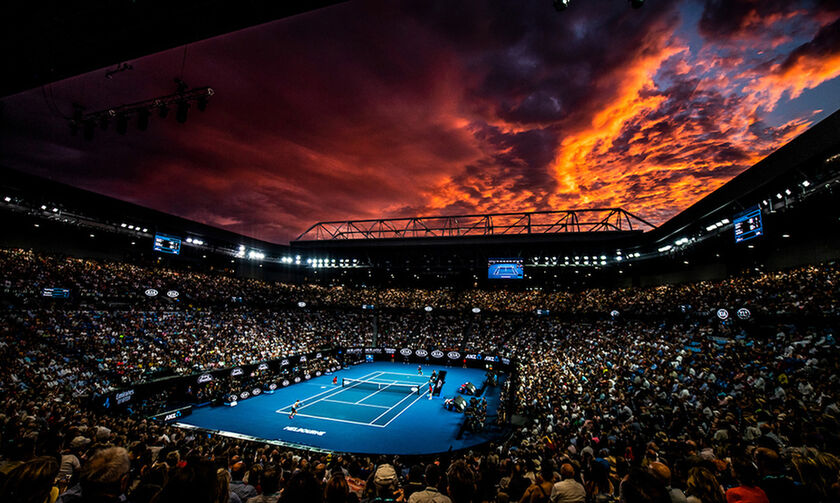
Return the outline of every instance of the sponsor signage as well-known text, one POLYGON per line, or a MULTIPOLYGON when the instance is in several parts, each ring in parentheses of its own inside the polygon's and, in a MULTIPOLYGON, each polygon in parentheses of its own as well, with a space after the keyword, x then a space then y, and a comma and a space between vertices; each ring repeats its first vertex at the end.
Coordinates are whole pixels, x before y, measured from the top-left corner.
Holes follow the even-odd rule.
POLYGON ((170 298, 176 298, 179 296, 179 292, 175 290, 170 290, 165 294, 170 298))
POLYGON ((409 348, 403 348, 400 350, 400 354, 404 356, 412 356, 410 355, 414 352, 409 348))
POLYGON ((434 358, 442 358, 444 357, 444 353, 442 351, 438 350, 434 350, 431 352, 431 356, 434 358))
POLYGON ((384 351, 386 354, 390 354, 393 355, 396 351, 396 349, 394 348, 385 348, 384 351))
POLYGON ((153 297, 157 296, 159 292, 155 289, 154 288, 150 288, 145 290, 145 295, 149 297, 153 297))
POLYGON ((282 386, 289 386, 290 384, 289 380, 283 380, 282 382, 282 386))
POLYGON ((307 361, 307 359, 305 355, 304 355, 302 356, 301 356, 299 361, 302 363, 307 361))
POLYGON ((749 319, 751 315, 751 313, 749 309, 745 308, 740 308, 736 313, 738 317, 739 318, 743 320, 749 319))
POLYGON ((233 369, 230 374, 233 378, 233 376, 238 376, 243 375, 244 372, 242 368, 241 367, 237 367, 233 369))
POLYGON ((277 389, 277 385, 276 383, 272 383, 268 386, 269 390, 273 391, 277 389))
POLYGON ((256 396, 260 394, 261 394, 262 390, 259 388, 253 388, 251 392, 252 396, 256 396))
POLYGON ((294 380, 295 383, 297 383, 301 382, 301 378, 299 377, 295 377, 294 380))
POLYGON ((262 363, 258 366, 257 370, 263 371, 264 370, 268 370, 269 367, 267 363, 262 363))
POLYGON ((117 405, 125 403, 131 400, 135 392, 133 389, 131 389, 121 392, 120 392, 115 395, 115 401, 117 405))
POLYGON ((319 369, 319 371, 316 371, 316 376, 318 377, 322 375, 322 373, 319 369))
POLYGON ((484 361, 498 362, 498 357, 494 356, 485 356, 484 359, 484 361))
POLYGON ((510 359, 503 357, 500 358, 502 364, 509 365, 510 363, 510 359))
POLYGON ((416 356, 421 357, 425 357, 428 355, 428 351, 424 349, 419 349, 415 351, 416 356))
POLYGON ((447 353, 448 358, 451 359, 458 359, 462 356, 461 355, 459 352, 455 351, 451 351, 447 353))
POLYGON ((723 308, 717 310, 717 317, 722 320, 726 320, 729 316, 729 314, 727 310, 723 308))
POLYGON ((197 382, 198 383, 200 384, 209 382, 213 381, 213 376, 210 374, 203 374, 198 377, 197 382))
POLYGON ((247 399, 250 395, 248 391, 244 391, 240 393, 239 396, 242 399, 247 399))
POLYGON ((480 355, 476 354, 467 354, 463 357, 466 359, 471 360, 476 360, 480 359, 480 355))
POLYGON ((288 359, 283 359, 281 362, 281 366, 288 366, 290 363, 288 359))
POLYGON ((295 426, 285 426, 284 429, 285 431, 289 431, 297 433, 319 436, 322 436, 327 432, 323 431, 315 430, 297 427, 295 426))

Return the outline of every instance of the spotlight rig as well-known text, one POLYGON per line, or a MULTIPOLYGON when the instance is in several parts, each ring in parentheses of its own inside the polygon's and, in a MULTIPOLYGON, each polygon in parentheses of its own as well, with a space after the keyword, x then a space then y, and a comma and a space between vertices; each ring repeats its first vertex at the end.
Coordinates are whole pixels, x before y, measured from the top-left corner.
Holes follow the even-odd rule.
POLYGON ((156 112, 160 118, 166 118, 171 107, 176 109, 176 122, 186 123, 192 103, 196 104, 197 109, 204 112, 210 97, 214 95, 214 90, 208 86, 189 89, 180 82, 176 93, 94 112, 84 113, 81 105, 74 105, 74 114, 69 120, 71 133, 75 135, 81 129, 86 140, 92 140, 97 125, 103 130, 107 130, 109 123, 113 121, 117 132, 122 135, 126 134, 129 122, 134 119, 137 130, 144 131, 148 128, 150 116, 156 112))

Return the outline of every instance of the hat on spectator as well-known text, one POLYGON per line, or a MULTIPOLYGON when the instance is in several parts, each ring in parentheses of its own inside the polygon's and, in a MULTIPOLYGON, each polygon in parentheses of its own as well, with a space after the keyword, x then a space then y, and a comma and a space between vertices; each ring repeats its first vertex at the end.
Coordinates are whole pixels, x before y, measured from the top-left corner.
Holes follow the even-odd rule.
POLYGON ((79 435, 79 436, 74 437, 70 443, 70 448, 77 448, 82 447, 90 443, 91 440, 83 436, 79 435))
POLYGON ((396 486, 397 481, 397 475, 393 466, 389 464, 383 464, 378 467, 374 475, 374 484, 380 488, 396 486))

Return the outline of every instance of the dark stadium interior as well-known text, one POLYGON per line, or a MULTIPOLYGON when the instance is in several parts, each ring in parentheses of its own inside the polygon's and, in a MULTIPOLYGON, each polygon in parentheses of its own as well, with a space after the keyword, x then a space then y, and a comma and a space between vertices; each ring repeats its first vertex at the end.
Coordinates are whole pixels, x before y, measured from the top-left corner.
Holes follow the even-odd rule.
MULTIPOLYGON (((511 5, 357 1, 137 2, 10 4, 2 7, 3 68, 0 115, 0 149, 0 503, 381 503, 550 503, 838 503, 840 496, 840 114, 830 93, 840 84, 840 7, 834 2, 752 2, 620 0, 587 6, 583 0, 545 0, 505 26, 511 5), (688 75, 690 65, 711 72, 667 99, 685 99, 690 113, 672 112, 682 127, 720 105, 716 120, 751 109, 748 130, 763 141, 750 143, 724 125, 707 131, 723 161, 691 164, 693 186, 684 171, 642 184, 645 164, 695 151, 691 140, 616 179, 616 187, 604 189, 597 177, 613 175, 606 167, 588 167, 600 190, 629 193, 609 200, 580 193, 534 202, 540 182, 559 191, 560 178, 546 181, 506 157, 531 140, 493 140, 494 160, 508 168, 490 182, 511 193, 511 204, 450 203, 402 201, 401 211, 370 215, 383 198, 346 215, 335 194, 360 194, 371 168, 359 165, 360 180, 284 188, 277 198, 325 196, 317 213, 291 203, 242 222, 250 200, 243 194, 230 225, 183 209, 206 196, 196 192, 168 207, 157 199, 115 197, 139 168, 130 157, 195 156, 196 165, 230 160, 167 150, 172 134, 84 139, 83 128, 114 122, 128 107, 81 119, 58 117, 31 136, 17 106, 54 84, 98 71, 128 72, 128 62, 189 46, 251 29, 251 37, 270 32, 273 23, 340 19, 351 11, 372 19, 347 18, 349 33, 382 23, 384 33, 432 27, 460 50, 487 36, 490 52, 515 55, 511 68, 488 56, 468 63, 499 72, 473 90, 465 71, 463 87, 486 98, 508 84, 500 74, 529 75, 534 66, 514 34, 565 21, 561 39, 601 38, 598 16, 609 17, 612 29, 646 34, 633 39, 643 56, 661 50, 666 73, 639 73, 638 102, 665 100, 662 81, 688 75), (695 102, 705 78, 722 80, 757 69, 759 75, 725 99, 695 102), (97 191, 81 180, 111 162, 97 191), (745 90, 763 77, 773 78, 779 92, 745 90), (253 230, 286 211, 290 216, 267 233, 253 230), (78 149, 57 133, 70 123, 78 149), (677 194, 650 199, 639 187, 677 194), (724 47, 710 56, 698 39, 724 47), (79 159, 96 159, 97 166, 79 171, 79 159), (682 67, 671 58, 702 54, 682 67), (678 18, 682 24, 667 36, 665 26, 678 18), (119 150, 128 137, 136 150, 119 150), (587 201, 626 202, 604 207, 587 201), (657 34, 662 47, 645 46, 657 34)), ((524 100, 491 127, 463 126, 477 136, 530 135, 529 114, 557 139, 552 155, 563 157, 565 129, 541 121, 551 101, 525 111, 525 77, 513 93, 524 100)), ((184 169, 170 180, 164 167, 137 176, 138 188, 170 183, 175 193, 199 186, 234 184, 240 165, 216 172, 184 169), (204 180, 195 186, 183 183, 184 174, 204 180)), ((638 118, 668 115, 656 108, 634 108, 606 154, 583 159, 634 164, 638 118)), ((177 93, 136 109, 147 115, 188 99, 214 122, 212 94, 194 94, 179 82, 177 93)), ((259 149, 245 131, 235 131, 237 149, 259 149)), ((219 70, 254 80, 262 73, 229 65, 219 70)), ((396 81, 393 67, 371 55, 371 66, 396 81)), ((620 107, 588 110, 593 129, 598 115, 623 113, 620 107)), ((442 50, 432 39, 414 41, 430 54, 442 50)), ((407 81, 416 62, 399 60, 407 81)), ((547 49, 543 65, 564 58, 547 49)), ((604 139, 593 132, 590 157, 604 139)), ((403 136, 387 141, 397 155, 403 136)), ((617 71, 606 82, 627 83, 617 71)), ((340 110, 341 98, 323 97, 340 110)), ((469 173, 497 168, 466 166, 469 173)), ((627 56, 639 68, 650 62, 627 56)), ((371 139, 379 157, 389 154, 371 139)), ((643 147, 659 151, 656 138, 643 147)))

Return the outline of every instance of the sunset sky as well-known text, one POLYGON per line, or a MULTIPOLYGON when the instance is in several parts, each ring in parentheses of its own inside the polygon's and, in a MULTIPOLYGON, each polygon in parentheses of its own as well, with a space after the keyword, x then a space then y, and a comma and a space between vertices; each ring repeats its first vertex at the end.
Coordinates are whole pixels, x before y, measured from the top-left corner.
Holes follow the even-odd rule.
POLYGON ((625 0, 574 0, 565 12, 555 12, 549 0, 515 1, 383 1, 353 1, 130 61, 134 69, 105 79, 107 68, 3 99, 0 117, 0 160, 4 165, 269 241, 285 243, 319 220, 620 206, 658 224, 678 213, 840 107, 840 1, 647 1, 642 9, 633 10, 625 0), (76 101, 91 111, 171 93, 178 75, 191 86, 211 86, 216 92, 204 113, 192 109, 186 125, 153 116, 145 133, 130 125, 126 135, 97 130, 93 142, 70 134, 66 119, 76 101))

